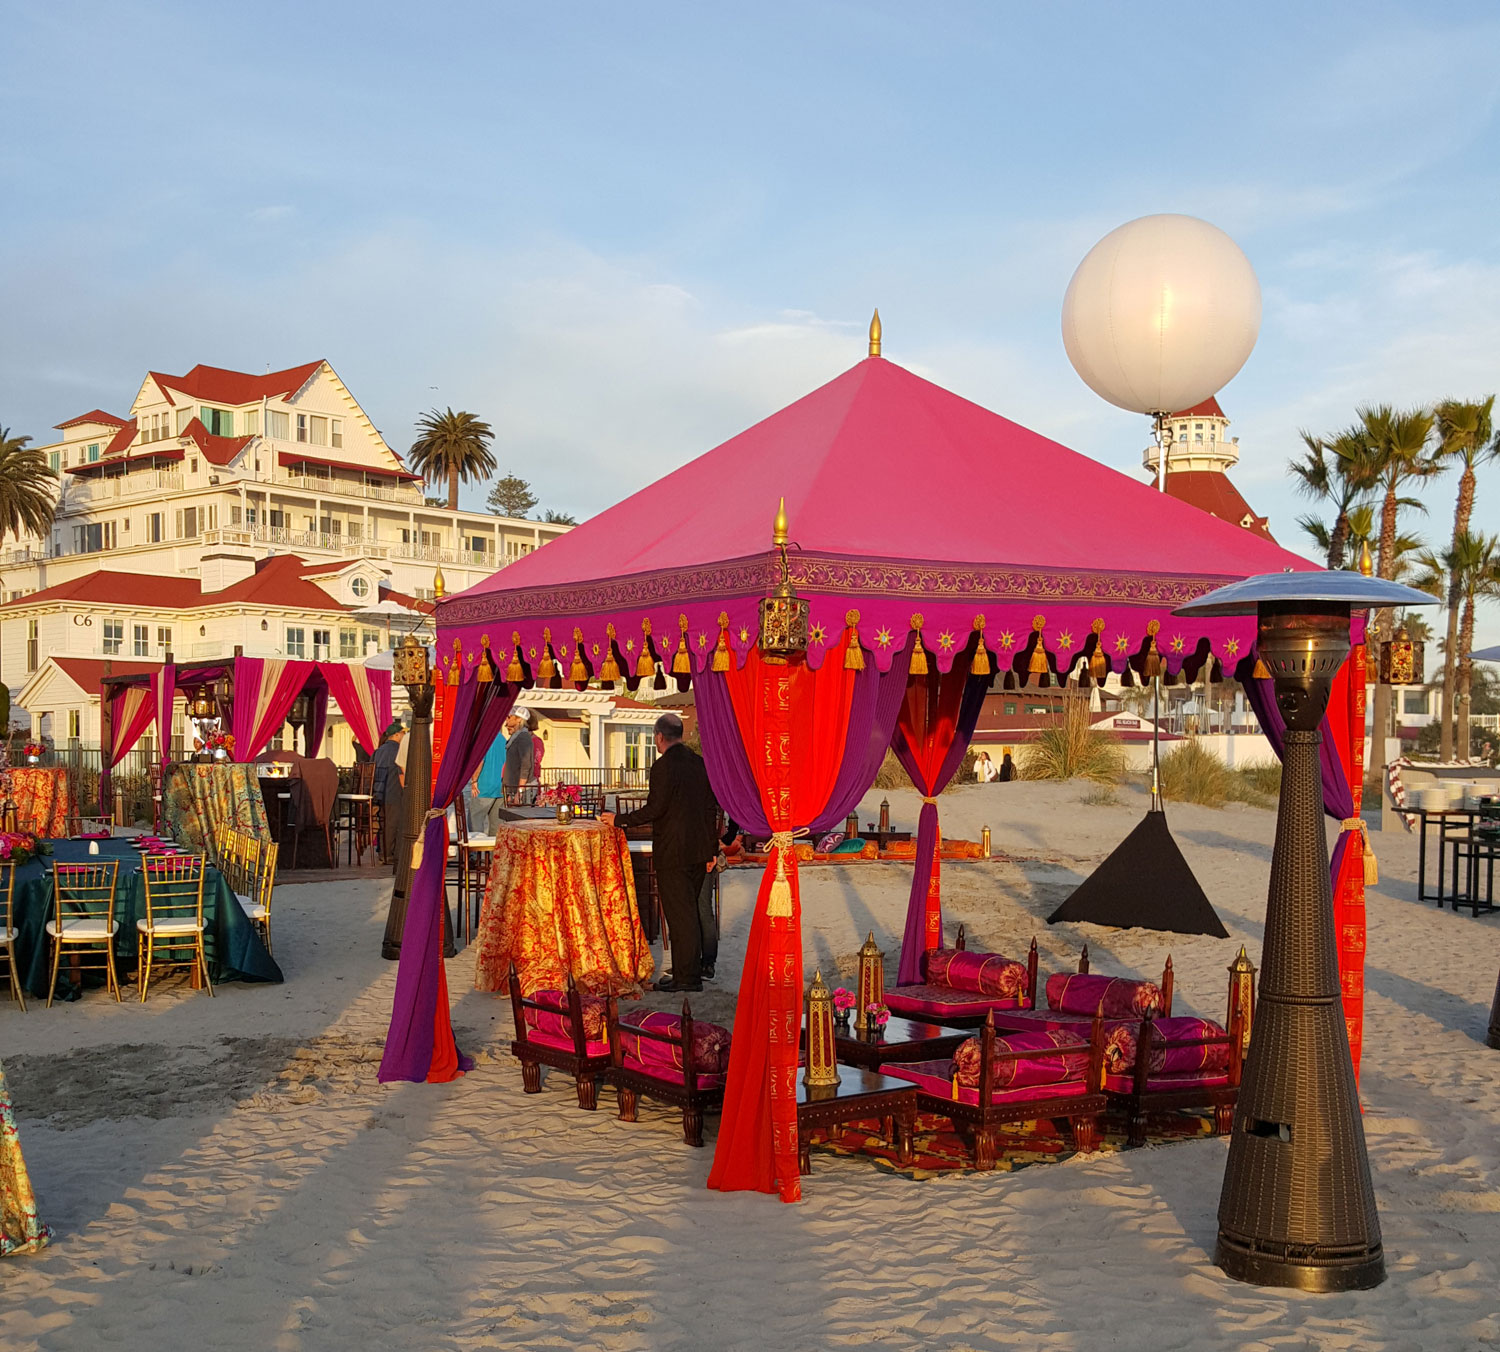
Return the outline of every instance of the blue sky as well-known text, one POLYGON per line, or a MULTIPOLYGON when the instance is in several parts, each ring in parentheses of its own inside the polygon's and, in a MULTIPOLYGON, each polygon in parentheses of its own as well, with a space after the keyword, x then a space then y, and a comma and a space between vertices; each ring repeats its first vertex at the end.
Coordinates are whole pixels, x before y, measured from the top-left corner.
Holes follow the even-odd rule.
MULTIPOLYGON (((1258 271, 1266 307, 1259 347, 1220 398, 1243 445, 1237 483, 1289 545, 1302 509, 1283 472, 1300 428, 1334 430, 1364 401, 1423 402, 1500 388, 1500 188, 1495 175, 1500 15, 1493 4, 768 4, 749 6, 576 4, 10 4, 0 146, 0 422, 43 439, 53 423, 93 405, 122 410, 148 367, 181 371, 198 361, 256 371, 327 357, 398 450, 409 444, 413 418, 434 402, 472 409, 496 424, 502 465, 532 480, 545 504, 588 515, 858 361, 871 306, 881 306, 888 357, 1109 464, 1137 470, 1145 422, 1102 403, 1071 372, 1059 336, 1060 301, 1073 268, 1097 239, 1123 221, 1158 210, 1200 214, 1234 235, 1258 271)), ((1430 488, 1429 534, 1447 533, 1453 487, 1447 479, 1430 488)), ((1481 484, 1479 523, 1500 529, 1500 465, 1481 484)))

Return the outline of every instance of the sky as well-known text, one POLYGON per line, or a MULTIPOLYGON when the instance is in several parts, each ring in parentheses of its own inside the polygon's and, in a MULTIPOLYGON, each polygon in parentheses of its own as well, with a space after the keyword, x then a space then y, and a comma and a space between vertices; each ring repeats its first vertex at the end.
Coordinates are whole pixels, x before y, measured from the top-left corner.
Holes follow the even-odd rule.
MULTIPOLYGON (((1072 272, 1097 239, 1128 219, 1166 210, 1204 217, 1232 235, 1256 268, 1265 306, 1257 349, 1219 398, 1242 445, 1235 481, 1285 545, 1307 552, 1286 467, 1302 429, 1327 433, 1350 423, 1359 404, 1481 397, 1500 389, 1499 10, 1492 3, 1150 4, 656 3, 119 3, 13 0, 6 6, 7 79, 0 91, 0 424, 45 442, 53 424, 94 406, 123 412, 147 372, 207 364, 259 372, 326 357, 397 451, 428 407, 467 408, 493 423, 501 468, 530 480, 544 506, 587 517, 833 377, 862 358, 871 308, 880 306, 887 358, 1114 467, 1139 475, 1147 421, 1102 402, 1072 372, 1060 336, 1061 302, 1072 272)), ((1455 486, 1451 475, 1426 486, 1416 533, 1446 541, 1455 486)), ((1481 480, 1475 524, 1500 531, 1500 463, 1481 480)), ((972 504, 1003 530, 1009 503, 972 504)), ((1481 634, 1500 639, 1500 614, 1489 614, 1481 634)))

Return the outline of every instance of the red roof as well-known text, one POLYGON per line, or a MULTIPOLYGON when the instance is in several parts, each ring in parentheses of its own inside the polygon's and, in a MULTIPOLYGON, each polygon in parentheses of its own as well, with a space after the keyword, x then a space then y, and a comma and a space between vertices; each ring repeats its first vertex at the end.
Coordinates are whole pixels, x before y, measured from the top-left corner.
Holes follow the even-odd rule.
POLYGON ((288 554, 257 560, 254 574, 221 590, 204 593, 199 579, 169 575, 116 572, 102 569, 7 602, 9 608, 66 600, 114 605, 175 609, 188 609, 224 605, 278 606, 303 610, 346 613, 348 608, 339 604, 324 589, 304 576, 306 565, 300 557, 288 554))
POLYGON ((432 614, 435 610, 435 604, 431 601, 415 598, 389 587, 381 586, 379 590, 379 599, 384 600, 388 599, 411 610, 426 614, 432 614))
POLYGON ((1211 397, 1188 409, 1170 414, 1170 418, 1175 419, 1194 417, 1209 417, 1226 418, 1217 402, 1216 397, 1211 397))
POLYGON ((110 456, 123 452, 132 444, 138 429, 137 422, 134 418, 121 425, 121 427, 104 451, 104 456, 110 456))
POLYGON ((91 424, 106 426, 124 426, 128 420, 98 409, 96 409, 61 423, 54 425, 57 430, 64 430, 75 426, 91 424))
POLYGON ((279 451, 277 460, 283 467, 298 464, 311 464, 331 468, 362 471, 362 472, 405 480, 419 480, 419 476, 400 468, 376 468, 360 464, 313 455, 297 451, 279 451))
POLYGON ((254 375, 198 364, 182 377, 167 375, 153 371, 149 373, 167 396, 169 403, 175 403, 170 392, 176 390, 192 398, 230 405, 244 405, 264 398, 287 397, 296 393, 325 363, 320 360, 305 365, 262 375, 254 375))
POLYGON ((228 466, 235 458, 255 437, 251 436, 235 437, 225 437, 209 434, 201 421, 195 417, 188 422, 181 435, 191 439, 210 463, 219 466, 228 466))
POLYGON ((1174 471, 1169 468, 1165 481, 1165 491, 1167 495, 1218 518, 1240 526, 1269 541, 1274 540, 1268 528, 1268 518, 1259 516, 1252 510, 1226 475, 1217 470, 1174 471))
POLYGON ((55 656, 51 659, 80 689, 88 693, 99 694, 107 665, 111 676, 152 674, 162 665, 158 662, 130 661, 55 656))

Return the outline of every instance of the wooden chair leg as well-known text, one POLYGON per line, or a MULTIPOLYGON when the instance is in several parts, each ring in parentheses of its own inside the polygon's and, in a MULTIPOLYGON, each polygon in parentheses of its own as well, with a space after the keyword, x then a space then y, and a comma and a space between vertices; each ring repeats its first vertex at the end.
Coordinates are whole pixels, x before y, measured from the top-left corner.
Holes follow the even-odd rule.
POLYGON ((702 1148, 704 1144, 703 1135, 704 1114, 701 1105, 689 1105, 683 1109, 683 1131, 685 1143, 692 1147, 702 1148))
POLYGON ((973 1152, 975 1168, 980 1171, 988 1171, 993 1170, 995 1162, 996 1144, 994 1132, 983 1127, 978 1127, 974 1133, 973 1152))
POLYGON ((1071 1124, 1075 1149, 1082 1153, 1092 1152, 1098 1148, 1098 1118, 1091 1115, 1073 1120, 1071 1124))
POLYGON ((1219 1102, 1214 1105, 1214 1126, 1215 1134, 1221 1136, 1230 1134, 1232 1127, 1232 1123, 1235 1104, 1231 1102, 1219 1102))
POLYGON ((1137 1106, 1132 1109, 1129 1120, 1127 1140, 1127 1148, 1135 1148, 1144 1146, 1147 1138, 1148 1116, 1143 1107, 1137 1106))
POLYGON ((523 1092, 530 1094, 536 1094, 541 1092, 541 1072, 540 1063, 533 1060, 522 1060, 523 1092))
POLYGON ((579 1069, 576 1076, 577 1099, 580 1109, 592 1111, 597 1110, 597 1081, 593 1073, 579 1069))
POLYGON ((799 1175, 806 1176, 811 1174, 811 1167, 810 1134, 799 1131, 798 1148, 798 1159, 799 1175))
POLYGON ((618 1107, 617 1119, 622 1121, 634 1123, 638 1120, 637 1114, 638 1110, 636 1091, 623 1085, 617 1089, 618 1107))

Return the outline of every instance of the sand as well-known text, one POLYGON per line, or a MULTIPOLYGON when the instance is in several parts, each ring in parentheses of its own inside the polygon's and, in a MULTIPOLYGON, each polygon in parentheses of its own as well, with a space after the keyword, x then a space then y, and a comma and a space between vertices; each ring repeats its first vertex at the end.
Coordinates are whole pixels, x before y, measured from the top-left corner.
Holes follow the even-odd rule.
MULTIPOLYGON (((1366 1126, 1391 1278, 1375 1292, 1315 1298, 1231 1283, 1210 1262, 1225 1144, 1212 1138, 1001 1173, 908 1181, 860 1160, 815 1153, 802 1205, 704 1189, 711 1153, 683 1146, 674 1115, 645 1103, 638 1125, 616 1122, 608 1089, 596 1114, 581 1113, 560 1076, 530 1098, 509 1055, 509 1002, 472 991, 472 957, 449 961, 455 1025, 479 1065, 456 1085, 383 1087, 375 1079, 395 971, 378 956, 388 885, 342 882, 280 889, 275 930, 285 986, 224 985, 213 1001, 171 982, 144 1007, 102 997, 22 1014, 0 1002, 0 1039, 38 1199, 58 1238, 45 1254, 0 1265, 0 1349, 246 1349, 663 1348, 1434 1349, 1500 1345, 1500 1055, 1482 1044, 1500 957, 1500 916, 1476 920, 1415 902, 1415 842, 1378 836, 1383 881, 1371 894, 1364 1088, 1366 1126)), ((1070 966, 1086 939, 1097 970, 1155 976, 1171 949, 1180 1011, 1222 1016, 1227 966, 1242 941, 1258 960, 1274 814, 1254 808, 1172 810, 1174 833, 1232 934, 1228 941, 1042 924, 1042 918, 1139 818, 1145 799, 1123 790, 1118 807, 1087 804, 1080 785, 969 786, 942 799, 947 833, 975 838, 984 822, 1012 861, 944 865, 948 921, 965 921, 975 944, 1020 954, 1036 933, 1044 971, 1070 966)), ((911 874, 900 865, 876 864, 804 873, 807 961, 846 974, 871 928, 894 962, 911 874)), ((720 988, 694 1004, 709 1017, 730 1018, 756 878, 728 875, 720 988)), ((889 794, 898 823, 915 817, 915 794, 889 794)))

